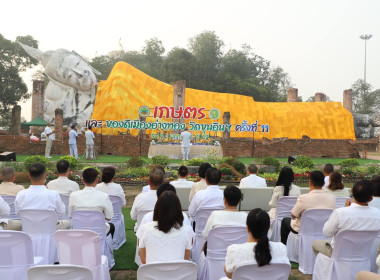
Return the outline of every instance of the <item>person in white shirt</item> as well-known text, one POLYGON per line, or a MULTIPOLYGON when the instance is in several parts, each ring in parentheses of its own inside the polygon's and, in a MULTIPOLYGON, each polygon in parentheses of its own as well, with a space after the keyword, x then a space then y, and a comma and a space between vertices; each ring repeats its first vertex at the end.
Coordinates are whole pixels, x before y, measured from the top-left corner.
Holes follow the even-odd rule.
POLYGON ((227 251, 224 270, 227 277, 221 279, 231 279, 236 268, 244 264, 256 264, 260 267, 274 263, 279 263, 290 264, 287 254, 286 246, 279 242, 270 242, 267 236, 270 225, 270 219, 268 214, 261 209, 257 208, 249 212, 246 223, 248 234, 248 239, 247 243, 230 245, 227 249, 227 251))
MULTIPOLYGON (((169 183, 162 183, 158 188, 156 192, 157 196, 158 199, 163 192, 170 191, 176 193, 176 190, 174 186, 169 183)), ((153 221, 153 217, 154 211, 148 212, 150 213, 145 214, 141 222, 140 223, 140 228, 145 224, 153 221)), ((183 224, 191 227, 191 223, 186 213, 182 212, 184 217, 183 224)), ((136 234, 137 238, 139 238, 139 231, 137 231, 136 234)))
POLYGON ((221 179, 221 174, 220 170, 211 167, 207 169, 206 174, 206 182, 208 186, 205 190, 201 190, 196 193, 189 206, 188 212, 192 219, 195 219, 196 213, 200 210, 205 208, 223 209, 225 208, 223 201, 223 191, 219 189, 218 185, 221 179))
POLYGON ((380 209, 380 176, 375 176, 377 177, 372 178, 372 182, 374 189, 373 199, 369 202, 369 206, 371 206, 380 209))
POLYGON ((77 139, 78 135, 75 129, 76 127, 77 126, 73 125, 72 124, 71 129, 69 132, 69 143, 70 155, 75 157, 77 160, 78 158, 77 139))
POLYGON ((369 206, 368 203, 372 200, 373 188, 371 181, 367 180, 360 180, 354 184, 352 189, 353 201, 348 198, 345 207, 335 209, 328 220, 324 225, 323 232, 326 237, 332 237, 332 241, 324 240, 315 240, 312 246, 315 254, 322 253, 330 258, 334 247, 335 236, 338 232, 346 230, 363 231, 380 231, 380 210, 374 207, 369 206))
POLYGON ((182 143, 181 141, 182 155, 182 159, 185 160, 189 160, 190 144, 192 138, 192 134, 188 131, 188 128, 185 128, 183 132, 181 133, 181 137, 182 143))
POLYGON ((183 224, 183 215, 179 199, 175 193, 171 191, 166 191, 160 195, 154 209, 153 222, 148 223, 139 228, 138 233, 139 238, 138 243, 142 265, 143 264, 158 262, 165 262, 189 260, 190 258, 192 243, 194 237, 194 233, 191 227, 183 224))
MULTIPOLYGON (((148 185, 144 186, 142 189, 142 193, 150 191, 150 186, 148 182, 148 185)), ((165 176, 165 171, 163 167, 161 166, 158 166, 154 167, 162 171, 164 174, 165 176)))
POLYGON ((95 136, 93 132, 92 131, 92 126, 89 126, 87 131, 85 132, 86 144, 86 159, 89 159, 89 156, 92 160, 94 157, 94 152, 93 154, 94 146, 94 140, 95 136))
POLYGON ((141 221, 138 218, 138 212, 148 212, 153 211, 157 200, 156 189, 162 184, 164 180, 164 174, 160 168, 156 168, 152 170, 149 176, 148 185, 149 183, 150 189, 148 192, 144 192, 137 195, 132 206, 130 214, 132 219, 137 221, 134 228, 135 232, 137 232, 139 225, 141 221))
POLYGON ((324 185, 322 189, 323 189, 327 188, 330 182, 330 175, 333 171, 334 173, 334 166, 330 163, 328 163, 324 165, 323 173, 325 177, 324 181, 324 185))
POLYGON ((237 207, 241 199, 241 191, 238 187, 234 186, 227 186, 223 192, 224 196, 223 201, 225 206, 225 210, 221 210, 213 211, 209 217, 206 224, 202 234, 205 240, 207 240, 208 235, 211 229, 217 227, 221 226, 225 226, 246 225, 247 213, 238 211, 237 207))
POLYGON ((12 230, 21 231, 22 227, 21 221, 19 220, 15 220, 7 219, 7 218, 10 214, 10 207, 6 201, 0 196, 0 231, 1 229, 6 230, 12 230))
POLYGON ((54 131, 50 128, 51 124, 52 123, 48 122, 46 127, 45 128, 44 132, 46 136, 46 140, 45 155, 46 158, 51 158, 50 154, 52 145, 52 141, 55 140, 55 136, 54 131))
POLYGON ((293 184, 294 180, 294 173, 292 169, 292 168, 285 166, 281 169, 278 179, 276 183, 276 187, 273 190, 272 197, 269 203, 269 205, 271 208, 269 212, 268 213, 271 219, 274 219, 276 215, 276 208, 278 199, 284 196, 298 196, 302 193, 301 192, 299 187, 293 184))
POLYGON ((102 183, 98 184, 95 188, 97 190, 109 194, 107 195, 112 195, 120 197, 122 202, 122 205, 125 206, 126 204, 125 194, 121 185, 119 184, 114 183, 113 181, 115 177, 115 168, 110 166, 111 167, 105 167, 102 172, 102 183))
POLYGON ((11 167, 8 166, 3 168, 1 174, 2 172, 2 181, 3 181, 0 185, 0 195, 5 195, 16 196, 19 191, 24 190, 24 186, 14 184, 15 176, 15 170, 11 167))
POLYGON ((267 185, 265 179, 258 176, 257 177, 258 171, 258 169, 256 165, 249 165, 247 171, 247 177, 241 179, 239 187, 242 188, 254 188, 267 187, 267 185))
POLYGON ((195 194, 196 193, 201 190, 203 190, 207 188, 207 184, 205 178, 207 169, 212 167, 211 166, 209 163, 202 163, 199 167, 198 171, 198 175, 200 179, 200 181, 194 183, 190 191, 189 198, 189 202, 191 202, 195 194))
MULTIPOLYGON (((98 182, 98 176, 99 174, 97 170, 93 168, 88 168, 83 171, 82 176, 82 181, 85 186, 83 190, 73 192, 70 196, 69 203, 69 209, 68 214, 70 218, 73 211, 98 211, 104 213, 105 219, 107 221, 111 220, 114 214, 113 207, 108 194, 94 189, 98 182)), ((114 233, 115 229, 114 225, 112 223, 106 222, 107 230, 107 234, 111 234, 112 238, 114 233)))
POLYGON ((193 181, 189 181, 186 179, 188 174, 188 168, 185 166, 180 166, 178 170, 178 175, 179 179, 171 182, 172 185, 177 188, 191 188, 194 183, 193 181))
POLYGON ((46 179, 46 170, 45 166, 39 163, 35 163, 30 166, 28 175, 31 181, 30 188, 20 191, 17 195, 14 202, 15 210, 17 214, 22 210, 52 210, 56 212, 59 221, 57 221, 57 229, 71 229, 71 222, 66 220, 59 220, 59 219, 63 217, 65 213, 65 206, 61 199, 59 194, 57 191, 49 190, 44 186, 46 179))
POLYGON ((79 184, 74 181, 68 179, 69 173, 70 173, 69 162, 65 160, 61 160, 57 162, 56 166, 59 176, 57 179, 50 181, 47 185, 48 190, 52 190, 56 191, 60 194, 70 196, 71 193, 75 191, 79 191, 79 184))
POLYGON ((329 176, 329 183, 327 187, 323 189, 325 190, 324 191, 335 196, 336 197, 348 197, 350 196, 350 192, 348 188, 345 188, 345 187, 342 181, 342 176, 340 173, 336 172, 331 172, 329 176))

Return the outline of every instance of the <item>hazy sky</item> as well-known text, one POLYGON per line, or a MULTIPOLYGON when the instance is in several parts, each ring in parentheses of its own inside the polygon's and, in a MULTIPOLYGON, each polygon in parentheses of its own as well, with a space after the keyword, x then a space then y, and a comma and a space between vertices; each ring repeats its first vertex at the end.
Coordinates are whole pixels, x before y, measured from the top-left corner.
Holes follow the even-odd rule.
MULTIPOLYGON (((289 74, 294 85, 304 100, 318 92, 323 92, 335 101, 341 101, 344 89, 350 88, 353 82, 364 76, 364 41, 358 37, 363 34, 374 34, 367 44, 367 80, 375 89, 380 88, 380 0, 251 0, 219 1, 204 0, 182 1, 178 0, 102 1, 54 1, 30 0, 16 1, 6 0, 1 3, 0 33, 8 39, 14 40, 18 35, 31 35, 39 41, 39 48, 44 51, 62 48, 73 50, 89 58, 119 49, 119 37, 125 50, 141 50, 145 40, 155 37, 162 41, 167 53, 175 46, 187 47, 189 38, 206 30, 213 30, 225 43, 224 52, 231 48, 239 49, 243 43, 250 44, 255 53, 271 61, 273 65, 281 66, 289 74)), ((31 102, 22 104, 22 115, 29 120, 31 113, 31 102)), ((30 72, 23 76, 30 89, 32 84, 30 72)))

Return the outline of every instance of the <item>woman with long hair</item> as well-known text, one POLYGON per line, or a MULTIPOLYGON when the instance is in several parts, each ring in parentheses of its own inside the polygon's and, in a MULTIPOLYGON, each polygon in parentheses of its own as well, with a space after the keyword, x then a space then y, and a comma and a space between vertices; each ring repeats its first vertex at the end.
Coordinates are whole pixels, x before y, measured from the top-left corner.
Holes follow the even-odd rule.
POLYGON ((102 183, 96 184, 98 185, 94 188, 99 191, 104 192, 110 195, 118 196, 120 197, 122 201, 122 205, 126 205, 126 201, 124 192, 120 184, 117 184, 113 182, 115 177, 115 168, 110 166, 111 167, 105 167, 102 172, 102 183))
POLYGON ((294 174, 293 169, 287 166, 284 166, 281 170, 278 179, 276 183, 276 186, 273 191, 271 201, 270 199, 269 205, 271 208, 269 212, 268 213, 271 219, 275 219, 276 209, 278 199, 284 196, 298 196, 301 194, 300 189, 299 187, 293 184, 294 180, 294 174))
POLYGON ((153 221, 146 224, 139 228, 137 235, 139 239, 140 256, 142 264, 156 262, 160 262, 184 260, 190 260, 190 255, 194 233, 191 227, 182 223, 184 219, 179 199, 173 191, 164 191, 159 197, 156 203, 153 215, 153 221))
POLYGON ((235 244, 228 247, 226 257, 225 266, 224 270, 228 278, 232 278, 232 275, 238 266, 245 264, 257 264, 259 267, 267 265, 271 263, 283 263, 290 264, 287 255, 286 246, 279 242, 270 242, 267 236, 270 225, 270 219, 268 213, 259 208, 257 208, 250 211, 247 218, 248 242, 241 244, 235 244))
POLYGON ((340 173, 336 172, 332 172, 329 176, 329 182, 328 186, 324 189, 326 192, 331 194, 337 197, 349 197, 350 195, 349 189, 344 187, 344 185, 342 181, 342 176, 340 173))

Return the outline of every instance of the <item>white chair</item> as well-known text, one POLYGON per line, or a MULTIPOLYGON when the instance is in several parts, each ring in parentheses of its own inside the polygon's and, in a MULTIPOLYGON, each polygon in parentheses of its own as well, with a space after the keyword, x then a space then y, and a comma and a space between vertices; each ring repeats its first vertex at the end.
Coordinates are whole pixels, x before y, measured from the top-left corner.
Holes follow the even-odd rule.
POLYGON ((110 234, 107 236, 106 222, 105 217, 103 213, 99 211, 73 211, 71 214, 72 221, 72 225, 73 229, 82 229, 91 230, 95 232, 99 235, 101 241, 102 249, 102 254, 106 256, 108 260, 109 269, 111 269, 115 264, 112 247, 112 238, 110 234))
POLYGON ((276 263, 269 263, 271 264, 260 267, 256 264, 250 264, 244 265, 237 267, 232 276, 232 280, 269 280, 267 279, 274 280, 287 280, 290 274, 291 267, 290 264, 276 263))
POLYGON ((301 216, 299 233, 297 234, 290 232, 287 242, 287 248, 288 256, 289 260, 299 263, 299 269, 302 273, 307 274, 312 274, 315 260, 315 254, 313 253, 312 246, 313 241, 319 239, 327 239, 323 233, 323 228, 325 223, 329 218, 333 210, 331 209, 310 209, 303 212, 301 216))
POLYGON ((350 197, 336 197, 336 208, 339 208, 344 207, 347 199, 348 198, 350 197))
POLYGON ((201 268, 198 277, 199 280, 217 280, 221 278, 226 276, 224 272, 225 259, 227 251, 227 247, 233 244, 239 244, 247 242, 248 238, 247 230, 245 226, 222 226, 211 229, 208 235, 207 250, 207 255, 205 258, 204 265, 199 265, 201 268))
POLYGON ((189 200, 189 196, 191 188, 176 188, 176 193, 180 201, 181 205, 183 211, 187 211, 190 204, 189 200))
POLYGON ((57 246, 59 263, 62 264, 78 265, 86 267, 90 269, 94 280, 110 280, 107 257, 101 254, 101 242, 98 234, 89 230, 60 230, 55 233, 55 237, 57 246))
POLYGON ((331 257, 330 258, 321 253, 317 254, 313 272, 313 280, 333 280, 337 279, 354 280, 357 273, 362 270, 366 271, 370 271, 371 266, 370 261, 370 252, 378 233, 377 231, 340 231, 335 236, 335 242, 331 257))
POLYGON ((31 280, 69 280, 67 279, 74 280, 92 280, 93 278, 91 272, 88 268, 80 266, 68 265, 45 265, 33 267, 28 270, 28 279, 31 280))
POLYGON ((54 264, 57 260, 57 252, 54 238, 54 234, 56 230, 58 220, 56 212, 52 210, 20 210, 18 213, 22 223, 22 231, 27 233, 31 236, 33 247, 34 256, 41 256, 45 259, 42 264, 54 264))
POLYGON ((276 209, 276 215, 274 220, 272 223, 271 228, 268 234, 268 236, 270 240, 275 242, 279 242, 281 238, 280 236, 281 228, 281 223, 283 218, 292 216, 291 215, 291 211, 296 203, 298 197, 292 196, 285 196, 287 197, 282 197, 278 199, 276 209))
POLYGON ((16 213, 15 210, 14 204, 15 196, 9 195, 2 195, 1 197, 3 198, 5 202, 7 202, 10 208, 10 213, 9 217, 3 217, 3 218, 15 220, 20 220, 20 219, 16 213))
POLYGON ((179 261, 177 262, 154 263, 141 265, 137 271, 137 279, 142 280, 193 280, 197 280, 197 266, 195 263, 188 261, 179 261))
MULTIPOLYGON (((152 209, 153 210, 149 210, 139 211, 137 213, 137 220, 135 226, 135 231, 136 233, 138 229, 142 220, 145 215, 146 214, 154 210, 152 209)), ((139 253, 139 249, 137 244, 138 240, 136 242, 135 259, 135 263, 139 266, 141 266, 142 265, 141 260, 139 253)))
POLYGON ((0 278, 10 280, 28 280, 27 276, 27 272, 30 267, 39 264, 43 261, 43 257, 33 257, 32 241, 29 235, 23 232, 7 230, 8 231, 0 231, 0 278))
POLYGON ((374 246, 372 246, 370 255, 371 263, 371 269, 370 271, 375 273, 379 273, 380 275, 380 268, 377 266, 376 261, 377 257, 377 253, 378 247, 380 243, 380 232, 379 232, 377 237, 374 242, 374 246))
POLYGON ((69 201, 70 195, 68 195, 60 194, 61 199, 65 206, 65 214, 63 218, 61 219, 64 220, 70 220, 69 215, 68 217, 69 201))
POLYGON ((122 201, 120 197, 118 196, 110 195, 109 197, 112 203, 113 207, 114 215, 112 218, 110 222, 113 223, 115 227, 115 231, 112 242, 112 246, 113 250, 118 250, 126 241, 126 237, 124 220, 124 216, 122 212, 122 201))
POLYGON ((207 222, 208 218, 212 212, 216 210, 221 210, 225 208, 204 208, 199 210, 198 210, 195 217, 195 235, 194 242, 192 247, 191 256, 192 261, 198 264, 198 261, 201 254, 202 249, 204 245, 205 241, 203 237, 202 233, 207 222))

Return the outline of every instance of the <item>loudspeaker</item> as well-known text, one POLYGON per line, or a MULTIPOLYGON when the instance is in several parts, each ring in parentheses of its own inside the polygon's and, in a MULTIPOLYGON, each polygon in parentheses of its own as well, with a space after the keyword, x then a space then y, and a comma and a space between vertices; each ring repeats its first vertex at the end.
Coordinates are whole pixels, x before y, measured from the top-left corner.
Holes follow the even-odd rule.
POLYGON ((14 152, 4 152, 0 154, 0 161, 16 161, 16 153, 14 152))
POLYGON ((293 163, 297 157, 298 156, 289 156, 288 159, 288 164, 293 164, 293 163))

